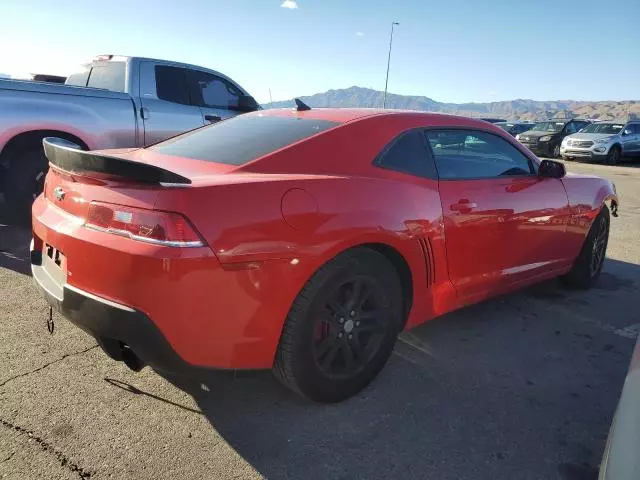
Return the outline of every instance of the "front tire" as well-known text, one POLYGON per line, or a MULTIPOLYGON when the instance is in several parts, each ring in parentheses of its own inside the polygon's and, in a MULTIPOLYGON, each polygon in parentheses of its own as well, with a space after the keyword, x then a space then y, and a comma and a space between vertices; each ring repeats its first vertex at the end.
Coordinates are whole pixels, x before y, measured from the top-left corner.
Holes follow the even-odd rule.
POLYGON ((393 265, 379 252, 366 248, 357 248, 343 253, 322 266, 309 280, 295 299, 285 322, 273 369, 275 376, 285 385, 294 391, 314 401, 328 403, 341 401, 357 393, 367 386, 383 368, 391 354, 398 334, 403 327, 403 298, 399 278, 393 265))
POLYGON ((556 144, 558 145, 555 145, 552 151, 552 158, 559 158, 560 156, 560 144, 556 144))
POLYGON ((562 278, 569 285, 576 288, 585 289, 592 287, 596 282, 602 270, 606 254, 608 242, 610 222, 610 216, 608 207, 604 204, 601 210, 592 224, 581 251, 568 274, 562 278))
POLYGON ((615 165, 620 161, 621 157, 621 150, 619 146, 615 145, 610 149, 608 156, 607 154, 607 164, 610 165, 615 165))

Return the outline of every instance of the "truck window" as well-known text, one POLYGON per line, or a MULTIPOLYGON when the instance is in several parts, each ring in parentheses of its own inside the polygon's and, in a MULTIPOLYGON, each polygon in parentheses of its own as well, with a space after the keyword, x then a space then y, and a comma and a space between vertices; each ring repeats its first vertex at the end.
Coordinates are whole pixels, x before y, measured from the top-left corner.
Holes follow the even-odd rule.
POLYGON ((125 78, 126 66, 124 62, 114 62, 110 61, 102 63, 95 64, 91 70, 87 85, 88 87, 104 89, 112 91, 121 92, 125 92, 125 78))
POLYGON ((86 67, 83 71, 69 75, 66 80, 64 84, 68 85, 86 87, 90 71, 90 67, 86 67))
POLYGON ((239 97, 243 94, 239 89, 225 79, 216 76, 210 73, 194 70, 188 70, 191 97, 195 104, 212 108, 216 108, 227 109, 237 107, 239 97))
POLYGON ((186 73, 186 69, 178 67, 155 65, 156 89, 156 94, 159 99, 175 103, 190 105, 189 92, 187 86, 186 73))

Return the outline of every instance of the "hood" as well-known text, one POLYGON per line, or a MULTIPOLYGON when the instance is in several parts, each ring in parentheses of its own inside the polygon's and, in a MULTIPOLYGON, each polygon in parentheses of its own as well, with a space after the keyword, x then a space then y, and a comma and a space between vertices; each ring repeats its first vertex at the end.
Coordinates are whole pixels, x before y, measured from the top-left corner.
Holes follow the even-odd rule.
POLYGON ((574 133, 576 134, 569 135, 568 138, 574 140, 592 140, 590 141, 601 139, 617 136, 615 134, 597 133, 574 133))
POLYGON ((527 131, 521 134, 520 133, 520 138, 538 138, 549 135, 552 136, 558 135, 561 132, 554 132, 534 131, 527 131))

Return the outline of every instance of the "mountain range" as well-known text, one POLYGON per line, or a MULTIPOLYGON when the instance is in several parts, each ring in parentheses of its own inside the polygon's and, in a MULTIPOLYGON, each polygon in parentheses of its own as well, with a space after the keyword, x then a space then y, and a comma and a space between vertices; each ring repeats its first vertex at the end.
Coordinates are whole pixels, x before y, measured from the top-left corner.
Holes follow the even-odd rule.
MULTIPOLYGON (((387 108, 426 111, 462 115, 474 117, 498 117, 510 120, 540 120, 556 118, 572 118, 576 117, 602 120, 640 118, 640 101, 580 101, 566 100, 540 101, 521 99, 483 103, 442 103, 425 96, 409 96, 393 94, 387 94, 387 108)), ((383 103, 383 92, 371 89, 354 86, 346 89, 335 89, 309 96, 298 97, 310 107, 360 107, 381 108, 383 103)), ((285 108, 294 106, 294 100, 286 100, 263 105, 267 108, 285 108)))

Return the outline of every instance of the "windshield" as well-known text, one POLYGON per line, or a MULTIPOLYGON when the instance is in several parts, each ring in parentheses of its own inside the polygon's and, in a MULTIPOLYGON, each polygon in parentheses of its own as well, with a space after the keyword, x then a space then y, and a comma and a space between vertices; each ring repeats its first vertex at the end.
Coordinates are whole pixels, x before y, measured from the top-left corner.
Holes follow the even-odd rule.
POLYGON ((515 126, 513 125, 515 124, 508 122, 498 122, 494 124, 504 130, 508 131, 515 126))
POLYGON ((557 132, 561 131, 565 124, 564 122, 540 122, 535 125, 531 130, 532 131, 553 132, 557 132))
POLYGON ((596 124, 591 124, 584 128, 580 133, 588 133, 611 134, 619 134, 622 130, 625 124, 600 123, 594 123, 596 124))

